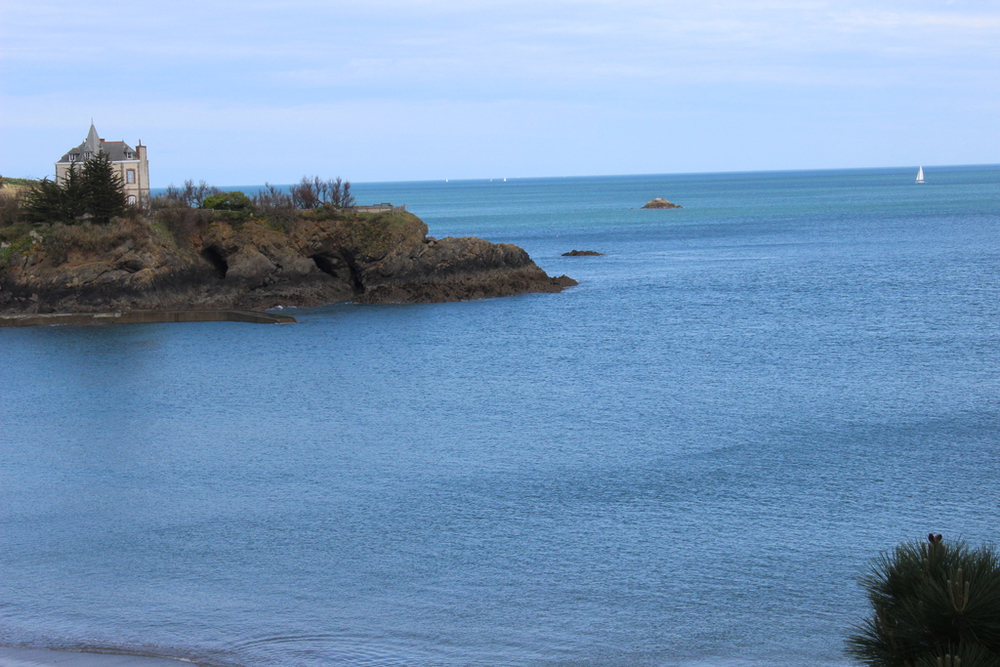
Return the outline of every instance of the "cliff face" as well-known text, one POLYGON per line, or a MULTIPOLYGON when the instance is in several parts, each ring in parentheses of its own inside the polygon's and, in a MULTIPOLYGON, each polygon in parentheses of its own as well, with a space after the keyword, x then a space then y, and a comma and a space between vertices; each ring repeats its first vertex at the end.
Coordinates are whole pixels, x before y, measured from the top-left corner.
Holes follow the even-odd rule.
POLYGON ((104 228, 84 226, 56 228, 6 251, 5 264, 0 264, 0 313, 87 312, 117 310, 199 308, 265 309, 277 306, 313 306, 339 301, 370 303, 452 301, 536 292, 555 292, 577 283, 568 277, 550 278, 518 246, 491 243, 474 237, 436 239, 426 236, 427 226, 411 213, 395 213, 324 219, 301 214, 283 230, 275 230, 258 221, 214 220, 183 239, 143 222, 120 222, 104 228))

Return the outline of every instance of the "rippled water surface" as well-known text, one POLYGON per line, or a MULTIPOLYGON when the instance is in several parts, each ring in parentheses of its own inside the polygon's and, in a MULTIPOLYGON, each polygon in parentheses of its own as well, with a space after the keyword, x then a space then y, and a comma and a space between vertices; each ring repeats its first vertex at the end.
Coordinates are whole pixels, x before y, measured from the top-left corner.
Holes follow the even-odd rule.
POLYGON ((866 611, 856 579, 871 555, 931 530, 978 541, 997 539, 1000 487, 1000 167, 926 169, 928 185, 914 186, 912 169, 356 185, 358 200, 406 203, 438 236, 471 235, 522 245, 549 274, 570 274, 581 284, 562 293, 451 304, 380 306, 337 305, 292 311, 300 323, 284 326, 215 323, 0 329, 0 644, 68 647, 99 646, 191 658, 220 665, 739 667, 845 664, 843 638, 866 611), (656 195, 685 205, 681 210, 638 210, 656 195), (561 257, 571 249, 601 251, 604 257, 561 257))

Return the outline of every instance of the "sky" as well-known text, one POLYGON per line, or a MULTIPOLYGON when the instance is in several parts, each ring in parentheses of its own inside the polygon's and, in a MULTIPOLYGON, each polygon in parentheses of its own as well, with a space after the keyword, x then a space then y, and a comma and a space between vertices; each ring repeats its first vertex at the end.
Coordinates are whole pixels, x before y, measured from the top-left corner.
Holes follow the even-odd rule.
POLYGON ((216 185, 291 183, 308 174, 357 182, 478 178, 675 173, 1000 163, 1000 3, 996 0, 697 0, 415 0, 411 1, 225 0, 0 0, 0 175, 37 177, 54 174, 53 163, 85 138, 92 119, 103 138, 147 145, 153 187, 203 180, 216 185))

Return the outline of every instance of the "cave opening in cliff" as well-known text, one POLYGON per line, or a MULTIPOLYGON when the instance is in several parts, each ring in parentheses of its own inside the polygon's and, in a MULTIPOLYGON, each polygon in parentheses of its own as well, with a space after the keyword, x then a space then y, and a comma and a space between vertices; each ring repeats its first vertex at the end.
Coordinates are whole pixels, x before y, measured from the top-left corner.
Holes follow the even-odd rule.
POLYGON ((328 257, 320 254, 311 256, 311 258, 319 270, 333 277, 338 278, 339 276, 336 267, 335 261, 328 257))
POLYGON ((310 257, 313 261, 318 269, 324 273, 338 279, 349 281, 353 289, 357 293, 364 293, 364 287, 357 274, 355 268, 349 260, 341 257, 333 257, 323 254, 317 254, 310 257))
POLYGON ((201 254, 213 267, 217 275, 220 279, 224 279, 228 271, 228 263, 220 250, 215 246, 211 246, 204 249, 201 254))

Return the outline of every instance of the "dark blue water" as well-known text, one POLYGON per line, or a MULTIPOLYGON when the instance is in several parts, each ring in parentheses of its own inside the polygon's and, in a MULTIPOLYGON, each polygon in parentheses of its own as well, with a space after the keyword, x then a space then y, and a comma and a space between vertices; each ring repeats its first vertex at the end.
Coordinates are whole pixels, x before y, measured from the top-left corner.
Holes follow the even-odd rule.
POLYGON ((561 293, 438 305, 330 307, 295 311, 297 325, 264 326, 226 323, 0 330, 0 643, 66 647, 99 646, 187 657, 223 665, 589 666, 742 667, 845 664, 843 638, 867 611, 856 579, 870 556, 932 530, 978 542, 996 540, 1000 515, 1000 167, 926 168, 927 185, 913 185, 914 169, 356 185, 358 200, 403 202, 429 224, 432 236, 473 235, 523 245, 548 273, 573 275, 581 285, 561 293), (655 195, 681 203, 681 210, 640 210, 655 195), (597 250, 605 257, 563 258, 570 249, 597 250))

